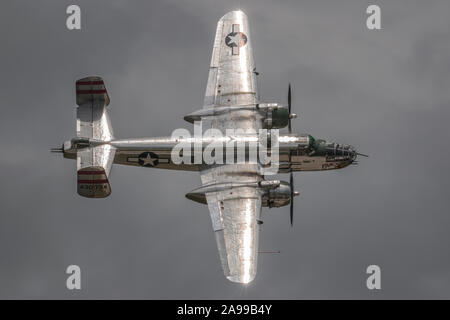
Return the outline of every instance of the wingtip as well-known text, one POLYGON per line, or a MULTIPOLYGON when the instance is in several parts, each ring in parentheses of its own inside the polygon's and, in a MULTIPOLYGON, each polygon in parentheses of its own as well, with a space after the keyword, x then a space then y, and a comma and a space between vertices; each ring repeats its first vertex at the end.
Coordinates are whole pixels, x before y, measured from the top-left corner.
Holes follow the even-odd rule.
POLYGON ((222 16, 220 20, 233 19, 237 17, 243 17, 247 18, 247 16, 245 12, 240 9, 238 9, 236 10, 230 11, 226 13, 226 14, 222 16))
POLYGON ((248 284, 250 283, 254 280, 255 276, 255 274, 249 274, 247 275, 239 275, 227 276, 227 279, 234 283, 244 284, 248 284))

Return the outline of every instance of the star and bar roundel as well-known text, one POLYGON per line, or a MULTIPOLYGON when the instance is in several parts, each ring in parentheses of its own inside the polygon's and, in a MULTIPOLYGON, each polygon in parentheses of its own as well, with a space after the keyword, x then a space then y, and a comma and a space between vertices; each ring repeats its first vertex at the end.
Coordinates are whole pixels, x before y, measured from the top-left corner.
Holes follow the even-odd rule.
POLYGON ((247 41, 248 41, 247 37, 244 33, 240 32, 240 25, 238 24, 233 24, 232 28, 232 32, 227 35, 225 39, 225 44, 232 49, 232 54, 235 55, 239 55, 239 48, 245 45, 246 45, 247 41))
POLYGON ((139 155, 138 160, 139 165, 147 167, 152 167, 157 166, 159 162, 159 158, 155 153, 151 152, 144 152, 139 155))
POLYGON ((127 162, 137 164, 141 166, 148 167, 155 167, 159 165, 160 164, 168 164, 170 163, 170 159, 166 158, 162 158, 157 154, 153 152, 147 151, 131 156, 127 157, 127 162))

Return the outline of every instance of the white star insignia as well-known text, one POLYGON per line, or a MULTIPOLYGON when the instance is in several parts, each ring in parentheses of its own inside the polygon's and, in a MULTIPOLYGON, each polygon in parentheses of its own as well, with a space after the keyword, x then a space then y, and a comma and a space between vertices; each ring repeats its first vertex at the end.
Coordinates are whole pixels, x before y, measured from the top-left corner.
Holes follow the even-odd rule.
POLYGON ((241 43, 242 38, 240 34, 237 34, 233 36, 228 36, 230 40, 229 43, 230 44, 234 43, 235 44, 239 47, 240 45, 240 41, 241 43))
POLYGON ((143 165, 145 166, 149 164, 152 166, 155 166, 155 163, 157 159, 156 158, 152 158, 150 154, 147 154, 146 158, 141 158, 141 159, 143 162, 142 166, 143 165))

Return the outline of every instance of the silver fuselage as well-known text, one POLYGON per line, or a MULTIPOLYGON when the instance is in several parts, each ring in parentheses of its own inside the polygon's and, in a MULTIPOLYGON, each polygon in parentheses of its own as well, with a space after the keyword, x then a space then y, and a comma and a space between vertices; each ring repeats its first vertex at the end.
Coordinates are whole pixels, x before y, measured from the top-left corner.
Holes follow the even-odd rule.
MULTIPOLYGON (((126 165, 133 165, 175 170, 196 171, 205 165, 204 158, 200 156, 201 164, 194 157, 194 149, 204 152, 206 147, 216 141, 214 137, 190 138, 183 139, 170 137, 154 137, 150 138, 122 139, 114 140, 104 143, 116 148, 114 163, 126 165), (179 163, 173 159, 172 149, 182 143, 191 146, 192 154, 192 160, 179 163), (152 153, 157 157, 158 161, 151 165, 144 165, 138 159, 144 153, 152 153)), ((347 166, 355 160, 355 151, 350 147, 327 143, 328 148, 319 152, 311 149, 311 136, 306 134, 281 134, 278 139, 278 173, 287 173, 293 171, 310 171, 340 169, 347 166)), ((226 142, 239 140, 239 143, 233 144, 231 152, 235 155, 234 162, 242 161, 249 162, 252 152, 258 153, 261 147, 258 135, 237 136, 223 137, 221 145, 223 158, 219 164, 227 163, 226 154, 230 152, 230 146, 226 142), (244 159, 238 160, 237 154, 244 150, 244 159), (245 144, 244 149, 241 147, 245 144)), ((75 159, 77 150, 90 147, 86 145, 81 145, 76 141, 71 143, 69 147, 64 150, 64 157, 75 159)), ((267 150, 271 152, 275 146, 267 150)))

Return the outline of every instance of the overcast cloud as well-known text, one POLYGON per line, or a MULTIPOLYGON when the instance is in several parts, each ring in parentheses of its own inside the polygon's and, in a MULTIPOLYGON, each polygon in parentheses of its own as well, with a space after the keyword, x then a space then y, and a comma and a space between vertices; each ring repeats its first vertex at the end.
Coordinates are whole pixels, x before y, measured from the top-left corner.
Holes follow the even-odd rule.
POLYGON ((450 198, 449 149, 450 89, 450 1, 261 1, 172 1, 39 1, 3 0, 0 12, 0 91, 2 152, 0 158, 0 298, 212 298, 216 299, 389 298, 450 298, 450 198), (184 195, 201 184, 198 173, 115 166, 111 174, 112 196, 103 200, 84 199, 76 194, 76 164, 48 151, 75 135, 75 80, 88 75, 102 75, 111 98, 110 113, 116 138, 168 135, 177 127, 192 128, 182 117, 202 106, 217 19, 236 7, 245 11, 249 18, 261 99, 285 103, 289 81, 294 87, 295 111, 300 115, 293 125, 296 131, 356 146, 360 152, 371 154, 358 165, 332 172, 296 173, 295 182, 302 195, 296 198, 294 229, 290 229, 288 208, 263 209, 264 224, 260 235, 260 250, 281 250, 281 255, 260 255, 256 280, 245 288, 227 281, 222 272, 207 207, 187 200, 184 195), (82 290, 75 292, 65 289, 66 266, 77 263, 82 269, 82 290), (65 26, 67 5, 76 3, 82 10, 82 31, 68 31, 65 26), (367 291, 365 269, 372 263, 382 268, 382 291, 367 291), (367 5, 379 4, 382 16, 382 30, 372 32, 365 27, 367 5))

